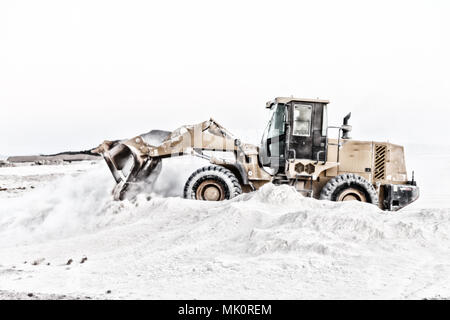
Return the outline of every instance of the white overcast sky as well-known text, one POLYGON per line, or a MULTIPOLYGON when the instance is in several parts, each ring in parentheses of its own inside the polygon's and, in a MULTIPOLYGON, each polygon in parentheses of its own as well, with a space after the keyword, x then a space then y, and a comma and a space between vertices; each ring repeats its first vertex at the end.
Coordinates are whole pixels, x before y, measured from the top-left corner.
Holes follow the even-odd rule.
POLYGON ((447 143, 450 111, 450 1, 243 1, 170 1, 94 1, 35 1, 1 0, 0 8, 0 155, 44 153, 91 148, 106 139, 127 138, 156 128, 173 130, 181 125, 197 123, 212 117, 248 142, 257 143, 268 118, 265 102, 277 96, 293 96, 330 99, 331 124, 338 124, 347 112, 352 111, 353 138, 387 140, 397 143, 447 143))

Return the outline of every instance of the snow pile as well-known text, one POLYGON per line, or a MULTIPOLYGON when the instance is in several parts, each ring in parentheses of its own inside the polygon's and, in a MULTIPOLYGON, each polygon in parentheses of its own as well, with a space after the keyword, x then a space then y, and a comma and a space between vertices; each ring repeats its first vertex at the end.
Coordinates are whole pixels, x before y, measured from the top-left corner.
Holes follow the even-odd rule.
POLYGON ((183 185, 190 173, 203 163, 189 164, 177 158, 165 165, 151 195, 141 194, 131 201, 112 202, 110 192, 114 184, 111 174, 103 163, 91 166, 85 173, 72 173, 20 197, 0 199, 0 270, 5 276, 0 279, 0 288, 19 292, 32 289, 38 292, 74 295, 87 294, 100 297, 106 286, 114 293, 111 298, 194 299, 355 298, 418 298, 450 295, 450 263, 447 257, 450 250, 450 212, 449 208, 431 209, 408 209, 395 213, 384 212, 372 205, 356 202, 336 203, 305 198, 288 186, 267 185, 255 192, 222 202, 202 202, 179 198, 183 185), (51 265, 21 266, 36 277, 17 280, 18 272, 10 266, 43 258, 51 265), (70 257, 77 261, 84 256, 90 257, 88 262, 67 269, 65 263, 70 257))
MULTIPOLYGON (((2 245, 15 243, 28 239, 44 239, 48 236, 55 237, 70 234, 77 234, 80 228, 105 223, 100 218, 105 217, 104 210, 109 209, 110 214, 114 209, 108 207, 110 191, 113 185, 109 171, 101 164, 96 165, 91 169, 81 174, 69 174, 41 187, 27 193, 22 197, 15 197, 1 200, 2 204, 0 210, 0 237, 2 245)), ((23 167, 28 171, 32 169, 47 172, 48 168, 23 167)), ((22 168, 17 168, 20 176, 22 168)), ((51 166, 60 169, 64 166, 51 166)))
POLYGON ((91 232, 108 227, 132 223, 144 219, 167 226, 180 227, 183 231, 182 237, 193 239, 223 237, 226 241, 235 240, 240 244, 247 243, 246 251, 255 255, 267 252, 312 251, 322 254, 338 255, 351 252, 356 244, 390 240, 400 241, 404 239, 423 241, 437 236, 447 240, 450 217, 445 210, 406 212, 402 214, 386 213, 371 205, 357 202, 336 203, 304 198, 291 187, 267 185, 256 192, 242 195, 235 199, 218 203, 192 201, 180 198, 183 185, 191 172, 192 162, 181 169, 181 160, 175 159, 171 166, 166 163, 151 195, 141 194, 134 199, 121 202, 112 201, 110 192, 114 185, 110 173, 103 164, 97 164, 84 173, 67 175, 44 187, 26 194, 22 198, 3 199, 0 211, 0 242, 2 246, 10 244, 61 238, 91 232), (192 227, 185 234, 186 226, 192 227))
MULTIPOLYGON (((3 168, 0 176, 1 180, 11 182, 12 174, 23 183, 24 178, 51 174, 56 175, 66 172, 66 174, 43 186, 27 193, 20 197, 14 197, 7 199, 2 199, 0 210, 0 246, 72 236, 82 233, 94 231, 107 226, 134 221, 137 215, 141 217, 147 214, 138 209, 139 204, 139 200, 118 202, 112 200, 111 191, 115 184, 111 174, 106 165, 102 162, 94 165, 89 164, 79 164, 63 166, 27 166, 11 168, 3 168)), ((165 160, 162 170, 157 182, 150 195, 141 195, 137 198, 145 202, 151 197, 181 196, 184 184, 191 173, 205 162, 188 157, 184 159, 176 158, 165 160)))
POLYGON ((448 244, 450 231, 450 216, 447 210, 433 211, 421 210, 402 214, 386 213, 371 205, 357 202, 336 203, 305 198, 289 186, 276 186, 268 184, 257 192, 243 195, 232 200, 218 203, 200 202, 176 198, 164 199, 160 198, 145 202, 141 197, 136 204, 136 210, 142 213, 149 212, 146 223, 159 225, 157 231, 169 231, 177 235, 177 241, 188 243, 203 244, 208 247, 213 243, 220 243, 220 252, 228 249, 232 252, 254 256, 275 253, 315 254, 335 256, 353 256, 366 254, 372 250, 391 250, 393 245, 399 247, 413 243, 418 246, 448 244))

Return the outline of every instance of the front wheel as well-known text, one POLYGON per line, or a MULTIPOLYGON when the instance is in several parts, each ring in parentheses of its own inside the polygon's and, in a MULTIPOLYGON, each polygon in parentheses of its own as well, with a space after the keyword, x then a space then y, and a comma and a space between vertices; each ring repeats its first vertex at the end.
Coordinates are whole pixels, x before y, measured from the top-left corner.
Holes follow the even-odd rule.
POLYGON ((184 198, 189 199, 212 201, 219 201, 231 199, 242 193, 241 185, 235 175, 229 170, 223 167, 213 165, 199 169, 190 176, 184 187, 184 198))
POLYGON ((377 192, 371 183, 364 178, 358 175, 348 173, 350 174, 341 174, 331 179, 323 188, 320 195, 320 200, 341 201, 357 201, 371 203, 377 206, 379 201, 377 192))

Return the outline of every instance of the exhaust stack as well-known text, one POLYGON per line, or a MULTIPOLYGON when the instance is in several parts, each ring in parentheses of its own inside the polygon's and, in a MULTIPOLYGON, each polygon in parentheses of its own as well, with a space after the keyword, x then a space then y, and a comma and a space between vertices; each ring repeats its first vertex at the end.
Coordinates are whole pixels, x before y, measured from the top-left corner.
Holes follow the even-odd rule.
POLYGON ((345 116, 343 120, 343 124, 341 128, 342 128, 342 139, 351 139, 350 135, 349 135, 352 130, 352 126, 348 124, 349 120, 351 117, 351 112, 345 116))

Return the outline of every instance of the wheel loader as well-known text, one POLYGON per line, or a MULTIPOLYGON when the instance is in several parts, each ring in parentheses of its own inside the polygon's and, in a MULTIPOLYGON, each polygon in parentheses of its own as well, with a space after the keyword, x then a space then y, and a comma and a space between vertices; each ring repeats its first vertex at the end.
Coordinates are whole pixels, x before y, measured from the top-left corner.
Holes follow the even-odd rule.
POLYGON ((194 125, 183 126, 172 132, 155 130, 128 140, 116 141, 105 141, 93 151, 103 156, 117 183, 113 191, 114 200, 121 200, 139 193, 154 182, 160 172, 163 159, 176 156, 191 155, 209 160, 210 165, 193 172, 184 186, 184 197, 190 199, 213 201, 219 201, 234 198, 240 194, 257 190, 267 183, 272 183, 277 185, 288 184, 305 196, 323 200, 336 201, 358 201, 370 203, 388 211, 396 211, 419 199, 419 189, 413 175, 410 181, 407 176, 403 146, 385 142, 361 141, 351 139, 350 134, 352 128, 349 124, 351 113, 346 116, 341 126, 328 126, 327 110, 329 101, 317 99, 305 99, 289 97, 278 97, 265 104, 271 113, 270 120, 264 132, 260 146, 243 143, 213 119, 194 125), (334 130, 336 137, 329 137, 334 130))

